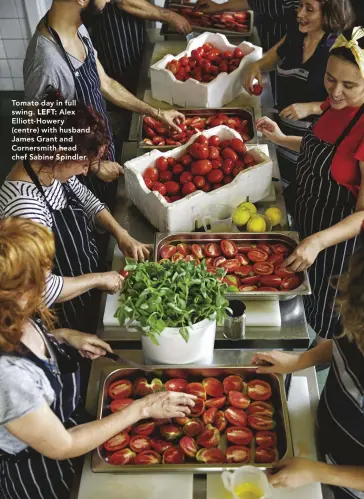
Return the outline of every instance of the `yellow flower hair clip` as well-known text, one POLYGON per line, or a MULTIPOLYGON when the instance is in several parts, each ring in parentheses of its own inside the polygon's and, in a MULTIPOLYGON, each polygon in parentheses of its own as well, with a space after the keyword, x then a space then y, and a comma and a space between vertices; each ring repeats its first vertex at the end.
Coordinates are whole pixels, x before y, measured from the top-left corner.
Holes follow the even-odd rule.
POLYGON ((364 29, 361 27, 354 28, 351 40, 347 40, 343 34, 339 35, 331 49, 332 50, 340 47, 344 47, 350 50, 354 56, 357 63, 359 67, 362 77, 364 78, 364 50, 359 45, 358 40, 364 37, 364 29))

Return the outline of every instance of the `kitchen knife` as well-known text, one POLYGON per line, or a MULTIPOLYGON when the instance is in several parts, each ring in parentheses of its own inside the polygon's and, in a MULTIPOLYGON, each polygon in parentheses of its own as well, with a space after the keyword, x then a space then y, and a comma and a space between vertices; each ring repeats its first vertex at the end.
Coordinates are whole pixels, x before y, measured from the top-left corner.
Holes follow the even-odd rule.
POLYGON ((194 37, 194 33, 192 32, 188 34, 187 33, 186 38, 187 42, 191 41, 194 37))
POLYGON ((144 365, 142 365, 131 360, 114 353, 107 352, 104 357, 105 357, 117 363, 125 364, 131 367, 147 372, 157 372, 155 369, 144 365))

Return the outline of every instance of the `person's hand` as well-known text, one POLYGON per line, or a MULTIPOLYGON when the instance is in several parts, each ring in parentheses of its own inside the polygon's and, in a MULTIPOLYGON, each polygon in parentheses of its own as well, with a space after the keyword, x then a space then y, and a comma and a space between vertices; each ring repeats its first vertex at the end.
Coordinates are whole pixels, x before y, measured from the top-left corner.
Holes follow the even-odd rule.
POLYGON ((263 366, 258 368, 256 373, 269 373, 288 374, 300 370, 299 363, 299 355, 277 351, 273 351, 269 352, 259 352, 253 356, 251 363, 253 365, 263 366))
POLYGON ((282 266, 287 268, 289 270, 296 272, 301 272, 307 269, 313 264, 319 253, 323 248, 321 244, 320 240, 318 236, 315 234, 306 238, 299 244, 291 255, 283 262, 282 266))
POLYGON ((262 74, 259 65, 256 63, 251 63, 246 69, 244 73, 243 80, 243 86, 245 90, 251 94, 252 94, 253 90, 253 86, 256 79, 261 86, 262 84, 262 74))
POLYGON ((211 0, 198 0, 196 4, 195 10, 198 11, 203 12, 207 14, 212 14, 221 11, 221 7, 220 4, 216 3, 211 0))
POLYGON ((176 31, 185 35, 186 35, 192 32, 192 28, 191 25, 188 20, 181 15, 176 13, 177 12, 170 11, 168 14, 167 20, 168 24, 172 26, 176 31))
POLYGON ((180 133, 181 129, 177 126, 185 121, 185 116, 181 113, 173 109, 169 109, 171 110, 161 110, 161 111, 158 118, 159 119, 166 124, 174 131, 180 133))
POLYGON ((188 416, 191 412, 190 408, 195 405, 196 396, 178 392, 165 391, 149 395, 145 397, 141 400, 142 404, 142 408, 141 411, 143 420, 145 418, 163 419, 166 418, 183 417, 188 416))
POLYGON ((112 353, 112 350, 109 344, 100 339, 96 336, 91 334, 81 332, 76 330, 66 329, 62 329, 61 337, 65 341, 70 345, 79 351, 82 356, 93 360, 105 355, 107 351, 108 352, 112 353))
POLYGON ((273 142, 279 145, 284 138, 286 137, 281 130, 275 121, 267 117, 262 117, 256 121, 256 126, 257 130, 263 134, 267 138, 273 142))
POLYGON ((137 261, 143 261, 148 259, 152 250, 151 246, 140 242, 131 237, 127 232, 126 234, 119 238, 118 243, 119 248, 125 257, 130 257, 137 261))
POLYGON ((122 287, 124 279, 118 272, 114 271, 99 273, 98 276, 98 282, 97 289, 104 291, 106 291, 110 294, 114 294, 119 291, 122 287))
POLYGON ((98 178, 104 182, 111 182, 115 180, 120 176, 124 175, 124 171, 121 165, 116 162, 108 161, 101 161, 99 170, 96 174, 97 178, 98 178))
POLYGON ((278 462, 274 469, 279 471, 273 474, 268 474, 268 480, 271 485, 276 488, 297 488, 318 481, 317 476, 317 471, 320 466, 320 463, 314 461, 301 458, 290 458, 278 462))
POLYGON ((295 103, 285 108, 280 112, 279 116, 282 118, 290 119, 295 120, 299 120, 303 119, 312 114, 312 108, 311 103, 295 103))

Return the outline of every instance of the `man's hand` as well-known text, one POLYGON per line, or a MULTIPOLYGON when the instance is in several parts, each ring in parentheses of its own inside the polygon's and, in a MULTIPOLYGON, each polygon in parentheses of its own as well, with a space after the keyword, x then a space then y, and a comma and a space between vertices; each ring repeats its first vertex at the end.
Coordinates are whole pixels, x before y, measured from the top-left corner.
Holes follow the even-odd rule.
POLYGON ((318 481, 316 477, 316 470, 320 467, 320 463, 302 458, 292 458, 279 461, 274 469, 279 471, 277 473, 268 475, 268 482, 276 488, 297 488, 318 481))
MULTIPOLYGON (((124 175, 124 171, 121 165, 116 162, 108 161, 101 161, 99 170, 96 174, 97 178, 103 181, 108 183, 114 181, 120 176, 124 175)), ((97 171, 98 165, 96 169, 97 171)))
POLYGON ((169 109, 171 110, 165 110, 161 111, 157 119, 159 119, 166 124, 174 131, 175 131, 180 134, 181 130, 181 129, 177 126, 185 121, 185 116, 181 113, 173 109, 169 109))
POLYGON ((169 11, 167 17, 167 23, 173 27, 176 31, 185 35, 186 35, 192 32, 192 28, 188 20, 186 19, 182 16, 172 11, 169 11))
POLYGON ((136 240, 127 233, 121 237, 117 240, 119 248, 125 257, 129 257, 134 259, 137 261, 141 261, 148 260, 152 250, 151 246, 140 242, 136 240))

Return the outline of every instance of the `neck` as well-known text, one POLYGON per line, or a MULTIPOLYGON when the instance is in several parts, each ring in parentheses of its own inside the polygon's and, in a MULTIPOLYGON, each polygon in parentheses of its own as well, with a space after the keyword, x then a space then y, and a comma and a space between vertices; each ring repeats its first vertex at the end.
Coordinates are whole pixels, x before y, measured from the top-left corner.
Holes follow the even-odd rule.
POLYGON ((317 30, 319 31, 315 31, 307 33, 306 39, 310 42, 316 42, 318 43, 324 35, 326 33, 322 30, 317 30))
POLYGON ((67 37, 76 36, 78 28, 82 25, 82 21, 80 15, 81 10, 76 2, 63 2, 53 1, 51 8, 48 13, 48 24, 57 31, 57 33, 67 37))
POLYGON ((51 168, 46 167, 36 160, 35 162, 31 162, 31 166, 33 170, 38 177, 42 185, 48 186, 51 185, 54 180, 54 176, 53 171, 51 168))

